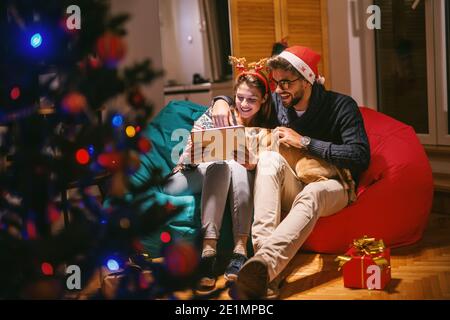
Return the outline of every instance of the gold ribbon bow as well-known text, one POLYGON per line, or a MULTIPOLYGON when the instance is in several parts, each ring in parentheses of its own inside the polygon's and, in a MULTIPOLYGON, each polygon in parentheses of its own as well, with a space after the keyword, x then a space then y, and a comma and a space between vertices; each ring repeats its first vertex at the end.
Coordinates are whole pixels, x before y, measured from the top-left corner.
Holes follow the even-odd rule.
MULTIPOLYGON (((378 240, 378 241, 374 238, 370 238, 365 235, 364 237, 354 240, 352 246, 356 249, 355 253, 361 255, 362 260, 365 255, 375 256, 373 255, 380 255, 384 251, 385 247, 383 240, 378 240)), ((388 261, 384 257, 380 256, 371 257, 375 264, 382 268, 388 266, 388 261)), ((339 262, 339 266, 338 271, 349 261, 354 257, 347 255, 341 255, 334 260, 339 262)))
POLYGON ((357 239, 353 241, 353 247, 354 247, 359 251, 357 252, 362 252, 366 255, 372 255, 380 253, 384 251, 385 247, 383 240, 379 239, 381 240, 376 241, 375 238, 370 238, 366 236, 362 237, 364 238, 357 239))

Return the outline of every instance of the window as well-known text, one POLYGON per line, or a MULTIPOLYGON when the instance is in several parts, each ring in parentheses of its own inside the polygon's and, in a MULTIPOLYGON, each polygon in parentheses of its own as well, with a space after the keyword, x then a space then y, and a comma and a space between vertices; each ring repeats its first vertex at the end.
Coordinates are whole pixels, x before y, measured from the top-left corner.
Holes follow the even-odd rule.
POLYGON ((382 28, 376 32, 378 99, 379 110, 401 121, 412 125, 418 134, 429 134, 428 99, 428 89, 426 85, 427 81, 427 64, 425 6, 420 4, 414 11, 408 1, 394 1, 378 0, 374 2, 381 8, 382 28))
POLYGON ((433 0, 421 1, 415 9, 412 8, 413 0, 376 0, 373 2, 381 8, 381 29, 376 30, 376 57, 378 104, 379 110, 414 127, 423 144, 442 145, 450 145, 450 134, 448 110, 449 82, 449 28, 450 4, 443 0, 433 0))

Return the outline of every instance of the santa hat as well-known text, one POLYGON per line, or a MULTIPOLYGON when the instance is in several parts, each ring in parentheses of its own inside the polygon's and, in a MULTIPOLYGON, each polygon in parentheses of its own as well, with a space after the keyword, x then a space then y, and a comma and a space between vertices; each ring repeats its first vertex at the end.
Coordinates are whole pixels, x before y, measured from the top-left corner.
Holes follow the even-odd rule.
POLYGON ((320 54, 317 53, 309 48, 301 46, 293 46, 284 50, 279 56, 283 58, 293 65, 297 71, 304 76, 306 80, 312 84, 316 81, 323 85, 325 81, 324 77, 319 76, 318 71, 318 64, 321 58, 320 54))

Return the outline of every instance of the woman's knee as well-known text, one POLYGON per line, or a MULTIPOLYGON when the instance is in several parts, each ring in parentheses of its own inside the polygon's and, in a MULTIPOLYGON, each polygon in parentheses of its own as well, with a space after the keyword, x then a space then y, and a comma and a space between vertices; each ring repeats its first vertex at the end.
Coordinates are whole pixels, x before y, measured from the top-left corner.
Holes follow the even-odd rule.
POLYGON ((237 162, 233 160, 228 162, 228 166, 230 170, 232 178, 237 181, 244 181, 242 180, 248 181, 250 176, 252 176, 252 173, 245 168, 244 166, 237 162))
POLYGON ((229 174, 230 170, 229 165, 225 162, 214 162, 209 165, 206 170, 206 174, 217 173, 221 172, 219 173, 229 174))
POLYGON ((207 168, 205 174, 205 179, 208 181, 218 181, 223 182, 227 181, 229 184, 229 182, 231 178, 231 170, 226 162, 217 162, 215 163, 211 163, 207 168))

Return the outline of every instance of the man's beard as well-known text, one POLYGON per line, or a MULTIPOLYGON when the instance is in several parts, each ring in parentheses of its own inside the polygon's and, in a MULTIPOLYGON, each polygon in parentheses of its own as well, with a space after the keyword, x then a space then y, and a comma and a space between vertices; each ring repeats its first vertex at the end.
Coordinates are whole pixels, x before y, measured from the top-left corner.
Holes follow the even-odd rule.
POLYGON ((297 96, 293 96, 291 93, 292 97, 292 99, 290 103, 288 105, 284 105, 284 102, 283 105, 286 108, 294 108, 304 97, 304 91, 302 91, 297 96))

